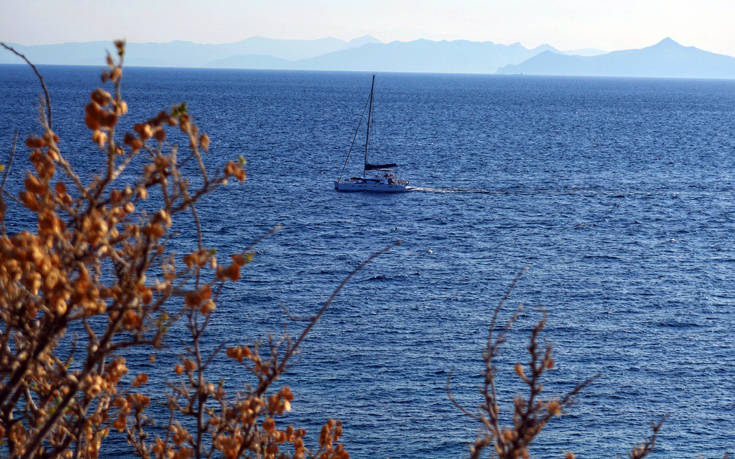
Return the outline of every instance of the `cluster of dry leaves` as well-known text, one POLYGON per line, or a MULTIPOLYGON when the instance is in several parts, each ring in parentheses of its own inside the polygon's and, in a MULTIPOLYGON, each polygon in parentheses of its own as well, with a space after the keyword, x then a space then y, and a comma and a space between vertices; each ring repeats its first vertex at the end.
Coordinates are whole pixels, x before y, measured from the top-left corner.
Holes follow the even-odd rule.
POLYGON ((100 88, 91 92, 84 119, 92 140, 105 158, 103 172, 85 183, 61 150, 47 101, 41 113, 42 133, 26 139, 33 171, 27 171, 24 190, 16 197, 0 193, 0 219, 3 223, 0 250, 0 434, 8 455, 16 457, 97 457, 111 431, 123 432, 136 453, 144 457, 249 457, 276 457, 284 452, 294 457, 348 457, 339 441, 342 431, 340 422, 326 421, 317 448, 305 448, 305 431, 276 422, 290 408, 293 395, 287 386, 273 387, 295 349, 290 341, 263 358, 256 347, 238 346, 227 349, 225 353, 259 381, 255 387, 231 388, 207 380, 206 371, 216 353, 204 357, 200 344, 223 284, 239 280, 242 268, 252 260, 251 247, 232 255, 230 264, 219 264, 214 251, 203 246, 196 205, 201 198, 232 180, 245 181, 244 161, 229 161, 221 170, 207 171, 204 156, 209 147, 209 137, 200 131, 183 104, 133 126, 132 132, 117 135, 116 125, 129 109, 121 94, 125 43, 116 41, 117 56, 108 56, 101 82, 112 84, 112 93, 100 88), (172 381, 168 402, 169 418, 152 436, 146 411, 152 402, 146 373, 130 375, 124 355, 130 346, 159 348, 167 332, 176 320, 185 321, 192 343, 181 355, 181 362, 171 369, 172 381), (177 260, 168 245, 172 220, 187 211, 197 226, 198 249, 177 260), (5 219, 6 197, 35 215, 37 230, 6 234, 5 219), (171 129, 178 129, 188 141, 187 155, 182 158, 178 148, 165 142, 171 129), (142 173, 133 183, 121 183, 120 176, 135 161, 143 162, 142 173), (198 186, 193 188, 181 169, 190 160, 198 164, 198 186))

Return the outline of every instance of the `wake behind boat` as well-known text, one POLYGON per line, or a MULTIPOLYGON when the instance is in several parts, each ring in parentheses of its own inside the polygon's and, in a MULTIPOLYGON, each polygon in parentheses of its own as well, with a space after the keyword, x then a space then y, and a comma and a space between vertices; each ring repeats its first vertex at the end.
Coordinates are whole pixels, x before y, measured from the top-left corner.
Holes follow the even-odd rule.
POLYGON ((372 164, 368 162, 368 154, 373 105, 374 87, 375 77, 373 74, 369 100, 368 116, 366 136, 364 152, 364 164, 362 176, 358 177, 342 178, 342 175, 347 164, 355 142, 362 120, 362 116, 357 128, 353 141, 338 178, 334 182, 335 190, 349 192, 375 192, 390 193, 403 192, 407 191, 408 181, 399 179, 394 170, 398 165, 394 163, 380 164, 372 164))

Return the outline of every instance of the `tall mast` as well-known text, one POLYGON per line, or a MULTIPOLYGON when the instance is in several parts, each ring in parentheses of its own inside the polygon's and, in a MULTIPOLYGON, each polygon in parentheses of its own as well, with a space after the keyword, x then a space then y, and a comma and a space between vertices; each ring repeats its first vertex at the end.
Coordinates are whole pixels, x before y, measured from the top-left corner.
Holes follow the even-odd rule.
POLYGON ((368 162, 368 147, 370 131, 372 110, 374 85, 375 75, 373 75, 372 78, 371 89, 369 99, 369 107, 368 114, 367 129, 365 147, 364 165, 363 174, 364 178, 366 171, 366 166, 368 162))

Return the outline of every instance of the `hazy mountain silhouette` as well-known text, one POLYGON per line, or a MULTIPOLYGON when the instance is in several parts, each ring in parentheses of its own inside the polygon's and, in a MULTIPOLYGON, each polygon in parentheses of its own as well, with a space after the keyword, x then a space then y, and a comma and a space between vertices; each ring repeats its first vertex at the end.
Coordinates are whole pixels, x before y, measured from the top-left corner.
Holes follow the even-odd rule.
MULTIPOLYGON (((240 55, 252 55, 269 56, 276 59, 295 60, 305 59, 378 41, 379 40, 367 35, 348 42, 334 38, 325 38, 313 40, 294 40, 253 37, 237 42, 221 44, 202 44, 185 41, 176 41, 165 43, 127 43, 126 64, 132 66, 203 67, 214 61, 240 55)), ((68 43, 30 46, 11 44, 15 49, 24 54, 33 62, 37 64, 78 65, 99 65, 106 50, 114 48, 111 42, 68 43)), ((18 58, 7 52, 0 52, 0 63, 19 63, 18 58)))
POLYGON ((297 61, 277 58, 272 56, 256 54, 250 54, 246 55, 238 55, 215 60, 206 64, 205 67, 223 68, 232 69, 249 69, 272 70, 297 70, 301 69, 296 64, 297 61))
POLYGON ((728 56, 704 51, 695 47, 684 47, 670 38, 666 38, 660 42, 645 48, 610 52, 596 56, 576 56, 550 52, 545 52, 533 57, 518 65, 509 65, 500 69, 498 73, 507 74, 586 76, 660 77, 699 78, 735 78, 735 58, 728 56))
MULTIPOLYGON (((105 54, 105 50, 114 51, 114 45, 110 42, 100 42, 67 43, 59 44, 26 46, 14 43, 6 43, 24 55, 35 64, 74 65, 100 65, 103 61, 105 54)), ((0 64, 23 64, 23 61, 6 50, 0 49, 0 64)))
POLYGON ((367 44, 376 43, 381 43, 380 41, 373 37, 369 35, 366 35, 353 39, 348 42, 348 48, 353 48, 360 47, 367 44))
POLYGON ((588 56, 594 56, 608 53, 608 51, 598 49, 594 48, 582 48, 584 49, 567 50, 563 51, 563 54, 571 55, 588 56))
POLYGON ((552 47, 545 45, 530 50, 517 43, 510 45, 497 44, 490 42, 474 42, 461 40, 451 41, 432 41, 423 39, 408 42, 368 43, 359 47, 341 50, 308 59, 289 62, 281 60, 277 61, 263 59, 263 56, 251 55, 237 56, 213 61, 209 65, 219 67, 318 70, 374 71, 444 73, 495 73, 500 66, 519 63, 539 53, 550 50, 557 51, 552 47))
MULTIPOLYGON (((608 52, 591 49, 560 51, 546 44, 530 50, 519 43, 507 45, 490 42, 417 40, 406 42, 383 43, 367 35, 348 41, 331 38, 311 40, 293 40, 252 37, 238 42, 222 44, 202 44, 184 41, 161 43, 128 43, 125 63, 130 66, 207 67, 252 69, 370 71, 400 72, 508 74, 591 76, 683 77, 688 78, 735 78, 735 58, 681 45, 669 38, 647 48, 608 52)), ((36 64, 77 65, 100 65, 101 59, 112 43, 94 42, 28 46, 12 45, 36 64)), ((20 59, 0 49, 0 63, 21 64, 20 59)))
MULTIPOLYGON (((499 67, 519 63, 544 51, 557 51, 547 44, 530 50, 517 43, 506 45, 489 42, 416 40, 408 42, 382 43, 373 37, 367 35, 348 41, 331 38, 312 40, 292 40, 252 37, 238 42, 222 44, 202 44, 185 41, 176 41, 165 43, 127 43, 126 64, 131 66, 197 67, 243 68, 252 69, 333 70, 459 73, 495 73, 499 67)), ((112 43, 101 42, 69 43, 29 46, 11 44, 36 64, 77 65, 98 65, 107 50, 111 50, 112 43)), ((16 57, 6 52, 0 52, 0 63, 20 63, 16 57)))
POLYGON ((375 71, 449 73, 493 73, 501 66, 514 63, 519 63, 551 47, 528 49, 519 44, 507 45, 496 44, 489 42, 415 40, 408 42, 393 42, 386 44, 373 44, 354 49, 339 51, 299 62, 309 69, 316 70, 333 69, 375 71))

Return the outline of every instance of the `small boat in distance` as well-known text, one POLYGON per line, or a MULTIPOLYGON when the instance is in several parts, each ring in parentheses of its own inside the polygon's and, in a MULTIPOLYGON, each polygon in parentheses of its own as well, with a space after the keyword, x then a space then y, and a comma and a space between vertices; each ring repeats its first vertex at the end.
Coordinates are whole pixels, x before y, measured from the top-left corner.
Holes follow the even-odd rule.
POLYGON ((375 75, 373 75, 368 105, 369 104, 366 136, 364 152, 364 165, 362 177, 341 178, 350 157, 358 131, 362 122, 362 116, 357 127, 353 141, 338 178, 334 182, 335 190, 349 192, 373 192, 390 193, 403 192, 407 191, 408 181, 399 179, 393 170, 398 166, 394 163, 382 164, 372 164, 368 162, 368 154, 373 103, 375 75))

